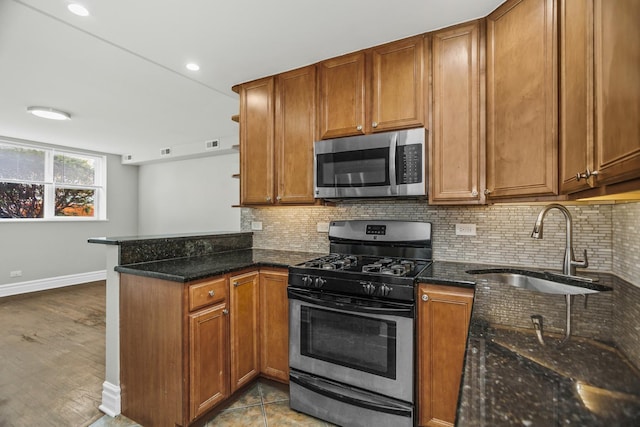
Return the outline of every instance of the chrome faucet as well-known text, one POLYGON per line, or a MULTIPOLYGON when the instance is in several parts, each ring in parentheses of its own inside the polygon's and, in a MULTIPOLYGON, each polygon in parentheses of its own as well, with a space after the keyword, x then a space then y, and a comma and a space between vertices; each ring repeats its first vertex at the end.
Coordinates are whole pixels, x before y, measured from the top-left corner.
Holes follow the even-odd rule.
POLYGON ((546 206, 541 210, 537 218, 531 237, 537 239, 543 239, 543 221, 548 211, 552 209, 557 209, 565 215, 566 223, 566 232, 565 251, 563 265, 563 275, 574 276, 576 275, 576 267, 586 268, 588 265, 587 251, 584 249, 584 261, 577 261, 575 258, 572 245, 572 218, 570 213, 563 205, 553 203, 546 206))

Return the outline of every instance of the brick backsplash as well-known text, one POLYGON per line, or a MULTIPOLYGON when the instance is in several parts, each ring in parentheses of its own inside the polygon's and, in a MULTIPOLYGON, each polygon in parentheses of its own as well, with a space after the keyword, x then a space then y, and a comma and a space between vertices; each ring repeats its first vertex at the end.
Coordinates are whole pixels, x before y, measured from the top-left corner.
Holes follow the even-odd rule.
MULTIPOLYGON (((334 220, 353 219, 393 219, 427 221, 433 223, 433 256, 434 260, 475 262, 561 269, 564 250, 565 232, 565 219, 558 211, 551 210, 545 219, 544 239, 538 241, 529 237, 541 206, 513 205, 458 207, 429 206, 423 201, 363 201, 343 203, 330 207, 279 207, 252 209, 242 208, 242 231, 250 231, 251 221, 262 221, 264 230, 254 232, 254 248, 281 249, 314 252, 329 252, 328 234, 316 232, 316 223, 334 220), (455 223, 474 223, 477 227, 477 236, 455 236, 455 223)), ((587 248, 591 270, 612 271, 612 205, 581 205, 568 207, 574 219, 573 244, 578 259, 582 259, 582 251, 587 248)))

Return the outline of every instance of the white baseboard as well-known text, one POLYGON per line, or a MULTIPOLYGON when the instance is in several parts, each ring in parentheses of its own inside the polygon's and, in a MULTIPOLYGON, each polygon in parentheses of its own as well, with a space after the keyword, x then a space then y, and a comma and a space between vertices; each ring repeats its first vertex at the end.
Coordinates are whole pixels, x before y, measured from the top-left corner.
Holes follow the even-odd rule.
POLYGON ((105 381, 103 384, 102 399, 102 403, 98 408, 104 413, 112 417, 115 417, 121 413, 121 388, 109 382, 105 381))
POLYGON ((102 280, 106 280, 106 270, 105 270, 61 276, 22 282, 11 284, 0 285, 0 297, 8 296, 27 293, 51 289, 102 280))

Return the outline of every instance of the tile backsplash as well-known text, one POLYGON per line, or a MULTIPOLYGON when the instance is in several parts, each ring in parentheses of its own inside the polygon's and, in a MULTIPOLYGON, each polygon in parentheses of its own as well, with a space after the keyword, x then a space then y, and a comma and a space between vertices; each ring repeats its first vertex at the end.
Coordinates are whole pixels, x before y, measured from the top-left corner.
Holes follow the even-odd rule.
MULTIPOLYGON (((425 221, 433 223, 433 256, 434 260, 475 262, 493 264, 503 264, 561 269, 565 242, 565 218, 556 210, 550 211, 545 219, 544 230, 544 239, 538 241, 529 237, 541 206, 516 205, 469 206, 463 207, 431 206, 422 201, 391 200, 387 201, 363 201, 343 203, 330 207, 279 207, 254 209, 242 208, 242 231, 251 231, 251 221, 262 221, 263 231, 254 231, 254 248, 281 249, 314 252, 328 252, 329 245, 326 233, 316 232, 317 223, 348 219, 392 219, 425 221), (454 227, 457 223, 476 224, 476 236, 456 236, 454 227)), ((579 205, 568 207, 573 217, 573 245, 578 259, 583 259, 582 250, 587 249, 591 270, 612 271, 614 231, 623 224, 612 225, 615 210, 620 207, 612 205, 579 205)), ((640 286, 637 272, 640 266, 631 267, 634 261, 631 255, 617 258, 618 268, 630 269, 628 280, 635 278, 635 283, 640 286)), ((616 220, 637 221, 639 203, 616 214, 616 220)), ((626 240, 629 233, 625 227, 624 234, 616 239, 616 244, 626 240)), ((637 248, 639 244, 637 237, 634 242, 625 243, 637 248)))

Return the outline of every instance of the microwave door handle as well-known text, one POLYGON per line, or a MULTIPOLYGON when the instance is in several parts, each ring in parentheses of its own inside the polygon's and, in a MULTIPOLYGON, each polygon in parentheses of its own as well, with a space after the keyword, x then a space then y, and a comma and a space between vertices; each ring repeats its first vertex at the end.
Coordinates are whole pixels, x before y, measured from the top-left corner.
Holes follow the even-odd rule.
POLYGON ((396 157, 397 149, 398 133, 394 132, 389 136, 391 137, 389 149, 389 173, 390 191, 392 195, 397 194, 396 169, 396 157))

